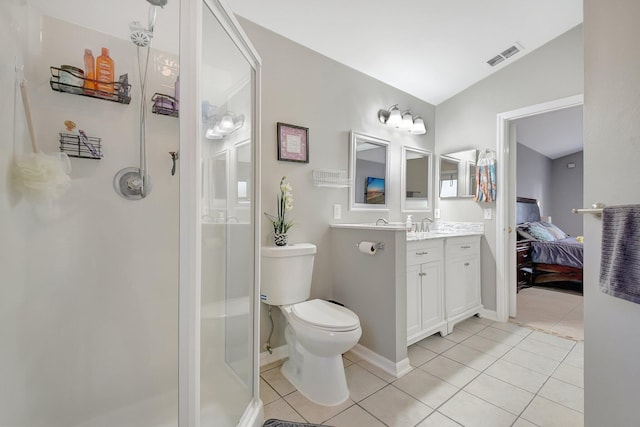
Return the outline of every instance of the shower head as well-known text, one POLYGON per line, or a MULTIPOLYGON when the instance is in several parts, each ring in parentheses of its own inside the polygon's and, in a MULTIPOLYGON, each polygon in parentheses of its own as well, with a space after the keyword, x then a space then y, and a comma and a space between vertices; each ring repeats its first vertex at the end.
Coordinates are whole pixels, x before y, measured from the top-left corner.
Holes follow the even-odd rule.
POLYGON ((168 0, 147 0, 150 5, 148 15, 148 24, 145 29, 140 22, 136 21, 130 23, 130 37, 132 42, 139 47, 146 47, 150 46, 153 35, 157 14, 157 7, 163 7, 167 4, 168 0))
POLYGON ((141 47, 147 47, 151 44, 152 33, 153 32, 143 27, 141 23, 137 21, 133 21, 135 22, 130 23, 130 36, 131 40, 136 46, 141 47))
POLYGON ((149 32, 153 33, 155 25, 157 14, 157 7, 164 7, 167 3, 168 0, 147 0, 150 4, 148 16, 148 28, 149 32))

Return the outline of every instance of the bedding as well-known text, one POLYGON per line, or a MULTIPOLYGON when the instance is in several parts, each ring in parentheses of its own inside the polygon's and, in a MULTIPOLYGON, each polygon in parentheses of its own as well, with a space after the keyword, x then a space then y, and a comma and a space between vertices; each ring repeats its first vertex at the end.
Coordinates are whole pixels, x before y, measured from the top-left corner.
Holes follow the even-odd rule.
POLYGON ((563 230, 553 224, 541 221, 537 200, 517 197, 516 216, 518 239, 525 239, 530 241, 531 251, 531 260, 533 267, 533 283, 552 282, 582 282, 583 254, 583 244, 578 242, 577 238, 568 236, 563 230))
POLYGON ((578 268, 583 269, 583 245, 577 242, 576 238, 572 237, 568 237, 563 239, 549 242, 547 241, 531 241, 531 258, 533 263, 549 264, 553 264, 578 268))

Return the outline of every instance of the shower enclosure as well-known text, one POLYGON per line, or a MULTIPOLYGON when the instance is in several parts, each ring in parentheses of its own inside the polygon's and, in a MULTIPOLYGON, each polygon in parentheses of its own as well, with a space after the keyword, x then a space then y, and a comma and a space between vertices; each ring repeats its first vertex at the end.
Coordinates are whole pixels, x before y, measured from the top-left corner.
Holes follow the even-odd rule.
POLYGON ((0 124, 6 136, 0 139, 0 414, 0 427, 196 427, 259 426, 262 416, 257 384, 257 317, 259 197, 259 59, 227 8, 216 0, 114 0, 99 2, 31 0, 0 1, 0 86, 2 90, 0 124), (33 204, 17 191, 11 177, 13 158, 31 150, 17 80, 23 77, 29 82, 33 121, 40 148, 47 154, 59 151, 64 133, 71 132, 65 141, 76 137, 78 153, 85 152, 83 140, 64 126, 70 120, 93 141, 100 140, 101 158, 71 154, 71 186, 63 196, 49 203, 33 204), (115 79, 126 74, 131 91, 111 97, 86 91, 84 86, 52 85, 55 70, 66 64, 84 69, 83 54, 89 48, 96 57, 105 46, 115 64, 115 79), (126 199, 114 192, 114 174, 126 167, 138 164, 153 177, 153 191, 140 198, 126 199), (153 21, 145 99, 141 97, 136 48, 130 33, 132 20, 142 22, 140 37, 153 21), (141 159, 141 108, 146 108, 145 157, 141 159))

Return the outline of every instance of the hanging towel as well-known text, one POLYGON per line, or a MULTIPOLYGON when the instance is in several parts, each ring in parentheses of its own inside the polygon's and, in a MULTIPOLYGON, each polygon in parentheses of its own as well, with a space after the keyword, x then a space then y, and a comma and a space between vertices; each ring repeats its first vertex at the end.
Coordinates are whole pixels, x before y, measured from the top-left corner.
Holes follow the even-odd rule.
POLYGON ((496 200, 496 163, 495 156, 491 150, 487 150, 480 153, 476 169, 476 183, 477 187, 474 199, 477 202, 492 202, 496 200))
POLYGON ((600 274, 600 289, 604 293, 640 304, 640 205, 628 205, 626 206, 607 207, 603 209, 602 226, 602 250, 600 274))

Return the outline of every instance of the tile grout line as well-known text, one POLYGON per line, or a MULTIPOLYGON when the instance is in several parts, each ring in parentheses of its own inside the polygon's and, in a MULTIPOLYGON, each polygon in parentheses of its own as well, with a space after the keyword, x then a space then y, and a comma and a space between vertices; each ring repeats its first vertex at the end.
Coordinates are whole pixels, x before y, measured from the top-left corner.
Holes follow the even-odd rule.
MULTIPOLYGON (((519 414, 515 414, 507 410, 472 393, 468 391, 464 390, 467 386, 481 375, 484 374, 489 376, 497 380, 505 383, 524 391, 531 393, 531 392, 508 382, 504 381, 489 374, 485 372, 492 366, 504 357, 508 352, 502 356, 498 358, 484 369, 481 371, 475 370, 481 373, 475 377, 460 388, 451 396, 441 404, 435 408, 433 412, 437 412, 442 413, 437 411, 450 400, 460 393, 460 391, 464 391, 469 394, 481 400, 486 403, 499 409, 507 413, 516 417, 514 423, 521 418, 523 414, 537 396, 541 397, 539 398, 547 399, 543 396, 539 396, 540 391, 549 380, 559 367, 565 360, 568 356, 571 351, 575 348, 577 342, 574 342, 571 348, 549 375, 536 371, 526 367, 525 368, 542 375, 544 375, 547 377, 540 387, 536 393, 532 393, 533 395, 529 402, 519 414)), ((484 328, 462 341, 453 346, 445 351, 449 351, 457 345, 463 345, 464 342, 486 328, 484 328)), ((523 338, 515 345, 510 346, 512 350, 525 339, 529 337, 533 331, 532 331, 521 337, 523 338)), ((441 353, 439 355, 462 365, 469 368, 474 369, 474 368, 459 362, 448 357, 441 353)), ((576 412, 580 412, 559 403, 557 404, 576 412)), ((563 348, 549 343, 545 343, 553 346, 559 348, 563 348)), ((544 341, 535 340, 535 338, 530 338, 538 342, 544 343, 544 341)), ((545 357, 535 353, 527 352, 538 356, 545 357)), ((500 342, 499 342, 491 340, 499 344, 505 344, 500 342)), ((477 351, 484 354, 489 354, 478 350, 477 351)), ((453 386, 455 386, 445 380, 442 380, 453 386)), ((482 336, 478 335, 483 338, 490 339, 482 336)), ((522 351, 527 351, 522 349, 518 349, 522 351)), ((523 418, 525 420, 535 424, 528 420, 523 418)), ((452 420, 456 423, 458 421, 452 420)), ((509 335, 515 335, 514 333, 509 335)), ((517 364, 513 365, 521 366, 517 364)), ((423 365, 427 363, 426 361, 423 365)), ((554 360, 549 358, 547 359, 554 360)), ((506 360, 503 361, 507 362, 506 360)))
MULTIPOLYGON (((383 387, 370 393, 358 401, 354 400, 352 405, 333 415, 327 420, 320 423, 323 424, 352 408, 356 406, 386 426, 388 425, 363 407, 360 403, 389 386, 393 386, 396 390, 421 403, 432 410, 431 413, 421 420, 418 424, 430 417, 436 412, 442 416, 457 423, 458 422, 438 410, 463 390, 478 399, 511 415, 516 417, 514 424, 519 418, 531 422, 521 416, 528 409, 535 398, 540 397, 541 399, 550 400, 539 394, 543 387, 548 383, 551 378, 568 385, 584 389, 569 382, 553 377, 554 374, 567 359, 571 353, 576 349, 579 341, 571 338, 568 339, 574 342, 560 361, 520 348, 519 350, 539 357, 543 357, 558 363, 549 375, 515 363, 514 365, 530 370, 546 377, 543 383, 533 395, 531 399, 520 413, 516 414, 465 390, 465 388, 483 374, 529 393, 531 392, 487 373, 486 371, 492 366, 499 361, 507 362, 504 358, 510 351, 516 348, 526 339, 530 338, 533 341, 546 344, 556 348, 565 350, 567 348, 545 341, 540 340, 529 336, 537 329, 525 324, 524 328, 530 330, 527 334, 521 336, 510 331, 499 328, 495 328, 509 335, 516 336, 520 338, 516 344, 512 345, 483 336, 478 334, 494 324, 496 322, 485 324, 483 328, 479 329, 475 332, 463 329, 458 330, 470 335, 458 342, 440 336, 440 338, 448 341, 453 345, 442 351, 434 351, 432 348, 424 347, 416 343, 420 347, 435 354, 436 355, 419 365, 412 365, 412 370, 419 369, 430 361, 440 356, 446 359, 478 372, 476 376, 461 387, 458 387, 446 380, 430 373, 422 369, 422 371, 437 378, 442 381, 456 388, 457 391, 435 408, 416 398, 407 392, 401 389, 394 384, 398 379, 391 381, 381 377, 364 366, 346 357, 349 361, 363 369, 368 373, 381 380, 386 384, 383 387), (484 355, 495 357, 497 359, 481 370, 471 367, 443 354, 459 345, 484 355), (511 349, 498 357, 483 351, 464 345, 464 342, 475 336, 509 347, 511 349)), ((284 398, 292 393, 281 395, 261 374, 269 371, 260 372, 260 377, 275 391, 277 395, 303 419, 307 419, 300 413, 284 398)), ((585 414, 560 403, 558 405, 575 412, 585 414)), ((580 368, 568 363, 568 366, 578 369, 580 368)), ((557 334, 552 333, 548 335, 557 337, 557 334)), ((539 331, 545 333, 549 333, 546 331, 539 331)), ((278 368, 277 366, 271 369, 278 368)))

